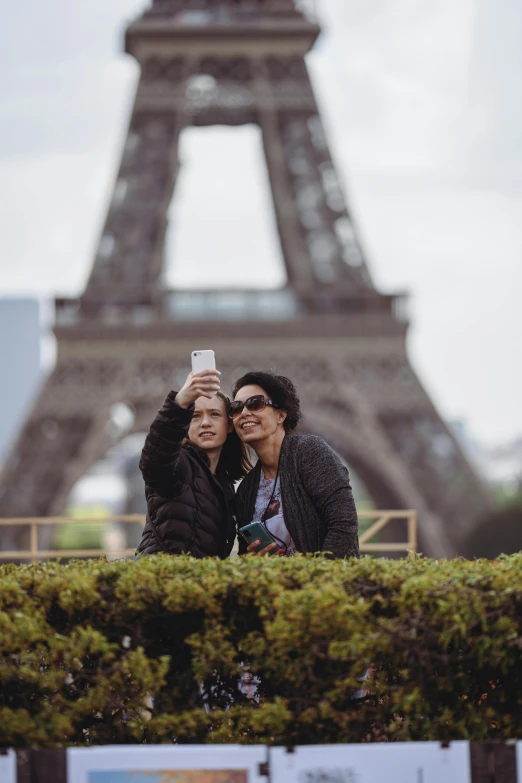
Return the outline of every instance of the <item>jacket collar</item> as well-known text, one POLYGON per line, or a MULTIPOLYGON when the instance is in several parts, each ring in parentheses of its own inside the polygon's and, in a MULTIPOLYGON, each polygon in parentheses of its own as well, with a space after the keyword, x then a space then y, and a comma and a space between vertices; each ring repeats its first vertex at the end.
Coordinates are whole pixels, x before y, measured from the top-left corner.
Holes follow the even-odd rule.
POLYGON ((210 479, 221 492, 226 503, 228 503, 234 497, 235 493, 233 485, 225 472, 218 467, 216 474, 212 473, 209 466, 208 460, 202 451, 190 443, 184 443, 183 447, 206 471, 210 479))

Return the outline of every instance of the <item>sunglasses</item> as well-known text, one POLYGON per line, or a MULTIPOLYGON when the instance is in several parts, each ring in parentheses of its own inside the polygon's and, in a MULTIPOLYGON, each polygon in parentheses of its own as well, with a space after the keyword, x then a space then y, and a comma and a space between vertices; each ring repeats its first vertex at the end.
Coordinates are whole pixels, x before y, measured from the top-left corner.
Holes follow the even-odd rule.
POLYGON ((245 407, 251 412, 258 412, 264 410, 267 405, 275 408, 279 408, 271 400, 263 395, 256 395, 249 398, 245 401, 235 401, 230 404, 230 417, 233 419, 240 415, 245 407))

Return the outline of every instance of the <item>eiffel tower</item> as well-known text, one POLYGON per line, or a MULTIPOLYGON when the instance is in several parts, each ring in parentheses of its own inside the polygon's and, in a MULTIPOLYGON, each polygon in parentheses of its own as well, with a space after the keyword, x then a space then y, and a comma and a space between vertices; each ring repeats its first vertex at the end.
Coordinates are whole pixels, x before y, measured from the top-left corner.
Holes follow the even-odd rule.
POLYGON ((460 543, 491 502, 489 493, 474 472, 412 370, 405 351, 407 330, 402 297, 375 290, 331 156, 304 58, 320 34, 318 22, 291 0, 153 0, 152 6, 126 29, 125 49, 139 61, 141 76, 117 180, 86 291, 77 299, 56 299, 57 363, 29 415, 0 477, 0 516, 44 516, 62 513, 72 486, 124 435, 113 419, 123 402, 134 415, 124 434, 145 432, 167 390, 185 376, 193 348, 214 347, 225 390, 247 368, 274 368, 295 380, 302 398, 306 430, 321 435, 348 461, 367 487, 378 508, 417 508, 421 550, 432 556, 450 556, 459 551, 460 543), (254 122, 261 131, 287 278, 286 287, 273 291, 167 291, 162 284, 167 214, 179 171, 178 142, 184 127, 218 125, 238 126, 254 122))

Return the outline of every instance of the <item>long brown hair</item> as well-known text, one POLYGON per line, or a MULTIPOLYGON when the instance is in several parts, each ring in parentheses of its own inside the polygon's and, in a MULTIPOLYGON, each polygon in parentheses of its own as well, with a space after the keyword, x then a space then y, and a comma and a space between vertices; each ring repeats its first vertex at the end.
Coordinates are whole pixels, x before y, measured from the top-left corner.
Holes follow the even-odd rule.
MULTIPOLYGON (((245 477, 252 467, 245 444, 241 441, 234 428, 228 435, 221 452, 218 466, 227 473, 228 477, 233 481, 237 481, 245 477)), ((231 422, 230 409, 231 400, 223 393, 219 390, 216 395, 224 402, 227 420, 231 422)))
MULTIPOLYGON (((247 448, 242 442, 234 429, 232 429, 223 445, 218 464, 218 469, 225 472, 230 480, 233 482, 241 480, 253 467, 249 458, 247 448)), ((230 399, 223 393, 218 390, 216 396, 223 401, 227 420, 230 421, 230 399)), ((186 437, 184 443, 188 444, 208 463, 208 457, 204 450, 200 448, 186 437)))

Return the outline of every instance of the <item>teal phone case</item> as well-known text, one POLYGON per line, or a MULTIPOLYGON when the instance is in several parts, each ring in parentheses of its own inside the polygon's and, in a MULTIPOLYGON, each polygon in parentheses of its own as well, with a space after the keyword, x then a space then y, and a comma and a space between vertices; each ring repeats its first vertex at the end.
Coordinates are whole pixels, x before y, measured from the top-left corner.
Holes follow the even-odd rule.
MULTIPOLYGON (((263 524, 261 521, 255 521, 241 528, 239 532, 248 545, 259 538, 261 542, 257 549, 262 549, 272 543, 277 543, 263 524)), ((278 549, 274 547, 273 554, 277 553, 278 549)))

